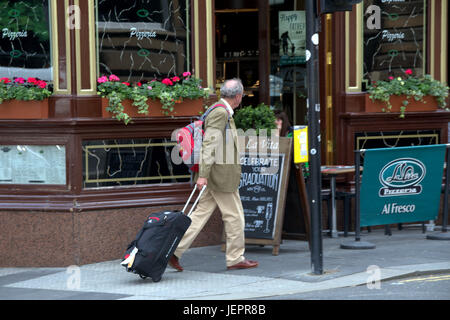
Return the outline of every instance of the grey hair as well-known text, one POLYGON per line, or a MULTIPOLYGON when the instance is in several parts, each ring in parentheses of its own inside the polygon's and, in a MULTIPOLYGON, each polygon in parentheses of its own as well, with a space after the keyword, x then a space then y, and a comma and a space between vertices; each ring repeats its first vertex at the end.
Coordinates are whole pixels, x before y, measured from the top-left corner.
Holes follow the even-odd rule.
POLYGON ((222 85, 220 89, 220 93, 221 97, 228 98, 233 98, 238 95, 243 93, 243 85, 241 80, 237 78, 233 78, 233 79, 226 80, 222 85))

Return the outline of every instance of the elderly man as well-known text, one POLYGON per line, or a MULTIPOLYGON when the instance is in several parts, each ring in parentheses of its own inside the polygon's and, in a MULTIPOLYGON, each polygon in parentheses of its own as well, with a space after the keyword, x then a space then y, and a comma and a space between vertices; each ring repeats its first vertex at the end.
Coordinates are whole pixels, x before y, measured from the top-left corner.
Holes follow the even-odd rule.
POLYGON ((199 167, 199 172, 196 176, 196 183, 199 189, 206 185, 207 187, 191 217, 192 221, 191 225, 180 242, 174 254, 169 261, 169 265, 179 271, 184 271, 179 262, 182 255, 190 246, 218 206, 221 212, 226 236, 226 264, 227 270, 253 268, 258 266, 258 262, 249 260, 244 257, 245 246, 244 229, 245 222, 243 209, 238 189, 240 181, 241 170, 239 158, 236 127, 232 116, 235 108, 240 105, 243 95, 243 85, 239 79, 232 79, 224 82, 220 90, 221 98, 215 105, 219 104, 225 107, 215 107, 206 117, 204 127, 205 133, 202 145, 199 167), (231 137, 227 138, 227 129, 230 129, 231 137), (231 147, 234 152, 228 152, 231 147), (229 157, 223 160, 222 156, 229 157), (220 150, 228 150, 221 153, 220 150))

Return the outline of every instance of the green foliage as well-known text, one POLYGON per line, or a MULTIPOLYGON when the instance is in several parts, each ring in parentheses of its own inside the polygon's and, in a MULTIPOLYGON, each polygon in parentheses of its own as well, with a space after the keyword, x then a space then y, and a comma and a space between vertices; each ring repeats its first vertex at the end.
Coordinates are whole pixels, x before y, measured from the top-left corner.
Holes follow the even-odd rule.
MULTIPOLYGON (((399 77, 389 77, 389 81, 377 81, 368 87, 369 96, 373 101, 377 100, 382 101, 386 104, 386 108, 381 109, 384 112, 388 112, 391 110, 392 106, 389 100, 391 95, 406 95, 408 99, 412 97, 417 101, 423 101, 423 96, 434 96, 438 102, 438 106, 443 109, 448 110, 446 101, 449 91, 449 87, 434 79, 429 74, 422 77, 411 77, 412 71, 409 69, 405 71, 405 78, 399 77)), ((409 102, 404 100, 400 109, 400 117, 404 118, 406 109, 409 102)))
POLYGON ((29 78, 26 80, 20 77, 11 79, 4 77, 0 79, 0 104, 7 100, 12 100, 12 99, 25 101, 36 100, 42 100, 52 95, 52 92, 48 85, 45 81, 34 78, 29 78))
POLYGON ((267 134, 270 135, 270 130, 276 128, 275 122, 276 118, 273 111, 268 106, 262 103, 255 107, 251 106, 247 106, 237 110, 234 116, 235 123, 237 128, 243 129, 245 132, 249 129, 255 129, 258 136, 261 129, 267 129, 267 134))
POLYGON ((176 107, 176 103, 180 103, 185 99, 192 99, 207 98, 209 93, 207 88, 201 88, 201 80, 191 76, 191 72, 184 72, 182 78, 176 76, 171 78, 166 78, 160 81, 154 80, 145 83, 141 82, 132 85, 126 82, 120 82, 120 79, 114 75, 108 76, 103 76, 98 79, 98 84, 97 88, 98 94, 105 98, 109 98, 109 104, 106 110, 112 113, 114 118, 127 124, 132 119, 124 111, 122 101, 126 99, 133 99, 133 106, 137 107, 139 113, 148 114, 148 106, 147 99, 158 100, 162 103, 162 113, 167 116, 171 115, 176 107))

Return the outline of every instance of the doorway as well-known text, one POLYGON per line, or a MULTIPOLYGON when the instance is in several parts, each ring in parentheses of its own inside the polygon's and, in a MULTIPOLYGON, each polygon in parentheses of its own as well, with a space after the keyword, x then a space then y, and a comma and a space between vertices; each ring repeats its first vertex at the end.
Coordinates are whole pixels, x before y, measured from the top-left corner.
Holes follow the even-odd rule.
POLYGON ((245 96, 241 106, 264 104, 270 105, 273 110, 280 110, 286 113, 292 125, 299 125, 306 124, 307 117, 306 96, 306 78, 305 39, 306 29, 304 0, 248 0, 244 1, 226 0, 215 1, 216 85, 218 89, 225 79, 237 77, 243 81, 245 96))

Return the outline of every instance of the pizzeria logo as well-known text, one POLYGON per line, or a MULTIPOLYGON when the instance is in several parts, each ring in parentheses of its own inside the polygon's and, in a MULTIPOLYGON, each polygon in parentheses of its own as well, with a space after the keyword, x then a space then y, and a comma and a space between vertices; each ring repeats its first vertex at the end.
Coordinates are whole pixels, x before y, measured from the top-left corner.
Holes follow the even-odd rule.
POLYGON ((422 187, 419 183, 423 180, 426 174, 426 169, 424 164, 419 160, 411 158, 400 158, 390 162, 384 166, 379 175, 379 180, 383 186, 379 191, 379 197, 411 195, 420 194, 422 191, 422 187))

